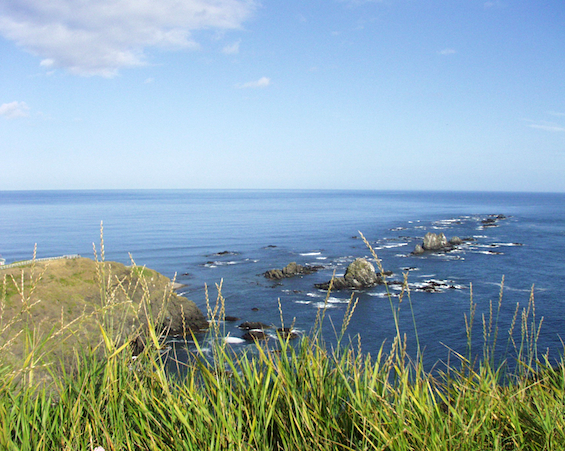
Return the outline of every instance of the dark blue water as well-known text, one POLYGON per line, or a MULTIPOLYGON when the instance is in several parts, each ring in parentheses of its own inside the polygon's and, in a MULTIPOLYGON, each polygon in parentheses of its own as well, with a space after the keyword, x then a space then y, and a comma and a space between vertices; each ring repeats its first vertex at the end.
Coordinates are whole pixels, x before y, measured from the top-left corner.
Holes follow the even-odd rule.
MULTIPOLYGON (((298 330, 309 331, 326 296, 313 285, 330 279, 334 269, 339 276, 356 257, 372 257, 359 237, 359 231, 365 235, 383 262, 384 268, 395 273, 391 280, 401 280, 407 270, 419 339, 429 363, 447 359, 449 349, 466 353, 465 313, 469 312, 472 284, 472 300, 477 306, 474 326, 475 348, 478 352, 482 343, 482 314, 489 315, 489 301, 497 308, 501 278, 505 277, 499 336, 500 356, 506 348, 509 329, 517 303, 526 308, 533 284, 536 320, 543 319, 538 348, 556 358, 562 350, 560 339, 565 323, 564 267, 565 237, 565 194, 334 191, 50 191, 0 192, 0 253, 8 262, 31 258, 36 242, 38 258, 77 253, 93 257, 92 245, 100 246, 100 224, 103 220, 106 259, 129 263, 130 253, 138 265, 145 265, 187 285, 184 294, 205 309, 205 283, 215 300, 215 285, 223 281, 223 294, 227 302, 227 314, 250 320, 280 325, 279 299, 283 310, 285 326, 294 321, 298 330), (427 231, 475 239, 453 253, 412 256, 411 252, 427 231), (268 269, 281 268, 291 261, 325 266, 319 273, 275 283, 261 276, 268 269), (417 291, 425 281, 433 279, 455 287, 433 293, 417 291), (484 228, 481 221, 498 213, 507 216, 493 227, 484 228)), ((351 336, 360 335, 363 350, 374 353, 385 340, 390 344, 395 332, 390 302, 382 286, 353 294, 359 300, 348 331, 351 336)), ((339 330, 351 292, 336 292, 331 295, 324 332, 331 342, 332 326, 339 330)), ((409 350, 416 351, 410 306, 406 295, 400 306, 400 329, 409 336, 409 350)), ((229 323, 225 331, 237 339, 243 333, 229 323)), ((518 322, 514 339, 520 342, 518 322)))

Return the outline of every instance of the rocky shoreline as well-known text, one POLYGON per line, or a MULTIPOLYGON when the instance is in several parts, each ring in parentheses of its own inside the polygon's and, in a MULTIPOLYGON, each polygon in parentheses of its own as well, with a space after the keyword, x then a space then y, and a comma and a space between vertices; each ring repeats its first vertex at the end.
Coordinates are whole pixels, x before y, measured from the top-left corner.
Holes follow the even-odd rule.
MULTIPOLYGON (((80 284, 79 279, 88 283, 91 291, 82 291, 74 286, 68 292, 57 287, 58 299, 72 299, 73 307, 67 306, 66 301, 57 301, 57 316, 61 310, 68 313, 69 322, 81 312, 89 312, 99 290, 95 283, 96 263, 88 259, 78 258, 50 262, 51 269, 45 270, 52 288, 57 281, 62 285, 69 285, 68 278, 77 279, 76 284, 80 284), (65 277, 48 272, 52 269, 66 267, 65 277), (76 264, 75 273, 70 268, 76 264)), ((394 291, 402 289, 403 283, 390 271, 378 272, 367 257, 358 257, 348 263, 344 274, 322 282, 312 281, 312 288, 321 291, 357 291, 370 290, 386 282, 394 291)), ((208 328, 208 321, 195 303, 173 291, 169 298, 166 309, 157 327, 169 337, 180 337, 204 331, 208 328)), ((473 246, 487 246, 478 244, 474 236, 461 238, 457 236, 447 237, 444 232, 432 232, 428 231, 406 256, 416 258, 454 254, 457 259, 458 253, 467 251, 473 246)), ((282 268, 268 270, 258 275, 278 285, 293 286, 292 278, 301 279, 332 268, 332 266, 308 263, 303 264, 292 261, 282 268)), ((238 340, 252 342, 278 336, 286 338, 296 338, 299 334, 291 328, 282 328, 256 321, 249 321, 244 318, 238 328, 242 333, 238 340)), ((166 290, 179 290, 187 285, 171 281, 158 273, 146 269, 151 281, 151 297, 156 313, 162 306, 161 300, 166 290)), ((429 277, 417 283, 411 282, 408 287, 415 292, 438 293, 448 290, 466 288, 463 284, 450 280, 445 280, 429 277)), ((132 284, 136 277, 132 269, 118 263, 108 262, 109 267, 121 278, 121 284, 132 284)), ((485 228, 498 227, 507 217, 500 214, 487 216, 477 220, 478 227, 485 228)), ((125 322, 128 330, 133 330, 143 324, 143 317, 129 315, 125 322)), ((140 352, 144 345, 143 334, 131 337, 134 353, 140 352)), ((396 245, 392 237, 390 243, 395 246, 408 245, 419 238, 399 236, 396 245)), ((232 258, 238 256, 239 252, 223 251, 206 256, 219 259, 227 257, 232 258)), ((90 325, 82 327, 77 336, 90 336, 94 332, 90 325)), ((242 321, 237 317, 228 315, 221 319, 228 322, 242 321)), ((499 253, 490 248, 479 252, 493 254, 499 253)), ((458 225, 456 220, 445 220, 452 225, 458 225)), ((139 293, 134 296, 135 302, 139 302, 139 293)), ((51 322, 55 321, 55 313, 51 314, 51 322)), ((399 232, 405 227, 398 227, 393 230, 399 232)), ((407 272, 418 268, 406 267, 407 272)), ((302 254, 315 256, 320 253, 302 254)), ((518 247, 521 243, 510 243, 518 247)), ((269 245, 273 250, 277 246, 269 245)), ((259 307, 251 310, 259 311, 259 307)))
MULTIPOLYGON (((407 288, 414 292, 429 293, 440 293, 450 290, 466 290, 467 285, 453 280, 436 278, 432 276, 416 282, 403 282, 391 271, 378 272, 367 257, 359 257, 348 263, 344 274, 322 282, 313 281, 312 286, 317 290, 337 292, 342 291, 367 291, 385 283, 390 287, 392 296, 404 289, 403 284, 407 283, 407 288)), ((410 258, 444 258, 448 261, 457 261, 466 251, 493 255, 502 254, 494 249, 499 246, 480 244, 481 236, 472 236, 460 237, 455 235, 448 238, 444 232, 435 232, 427 231, 414 246, 413 250, 403 256, 410 258)), ((284 285, 288 287, 293 285, 292 279, 296 277, 301 279, 319 272, 335 268, 335 265, 321 265, 309 263, 302 264, 292 261, 282 268, 268 270, 261 274, 265 279, 276 282, 276 286, 284 285)), ((443 228, 456 227, 468 221, 476 222, 476 231, 500 226, 500 222, 509 218, 499 213, 481 217, 462 217, 458 219, 441 220, 431 224, 435 228, 443 228)), ((238 328, 244 332, 241 339, 247 341, 265 340, 275 335, 268 330, 274 330, 274 326, 268 326, 262 323, 244 321, 238 328)), ((397 247, 415 242, 419 238, 401 235, 396 239, 390 238, 386 247, 397 247)), ((412 266, 398 268, 409 272, 419 269, 412 266)), ((390 230, 397 232, 405 231, 406 227, 398 227, 390 230)), ((285 291, 298 294, 303 291, 290 288, 285 291)), ((502 243, 501 245, 521 246, 521 243, 502 243)), ((319 252, 312 252, 304 255, 318 256, 319 252)), ((424 227, 415 225, 415 231, 424 227)), ((321 304, 317 303, 320 309, 321 304)))

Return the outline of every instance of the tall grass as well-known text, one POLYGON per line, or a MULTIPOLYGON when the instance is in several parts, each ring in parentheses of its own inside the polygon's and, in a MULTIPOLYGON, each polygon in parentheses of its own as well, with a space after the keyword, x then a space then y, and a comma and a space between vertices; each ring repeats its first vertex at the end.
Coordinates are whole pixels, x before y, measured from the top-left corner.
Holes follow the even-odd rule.
MULTIPOLYGON (((106 315, 100 316, 101 344, 98 349, 77 349, 72 369, 48 360, 48 345, 54 334, 34 339, 30 329, 22 332, 31 336, 30 347, 19 368, 0 365, 0 449, 13 450, 301 450, 565 450, 565 368, 563 360, 554 366, 536 352, 541 322, 536 320, 533 295, 522 312, 517 308, 512 327, 520 327, 519 342, 509 333, 509 347, 514 350, 518 364, 514 373, 508 375, 503 364, 495 364, 494 350, 500 340, 497 321, 502 295, 502 287, 498 307, 483 318, 483 357, 474 363, 472 350, 441 372, 424 372, 420 348, 414 360, 406 354, 407 340, 399 331, 389 345, 383 344, 375 355, 363 352, 360 337, 348 340, 345 332, 354 312, 356 300, 352 295, 335 347, 327 346, 321 334, 326 308, 320 310, 314 330, 295 344, 281 334, 275 341, 257 342, 242 352, 234 352, 223 338, 222 321, 226 305, 218 284, 216 303, 207 302, 210 324, 209 339, 213 344, 210 358, 197 339, 187 331, 197 348, 176 377, 166 373, 163 351, 163 338, 154 327, 148 327, 145 350, 134 359, 126 342, 117 339, 106 315), (36 384, 32 377, 18 377, 40 364, 51 372, 51 384, 36 384)), ((106 274, 100 277, 102 308, 108 314, 111 295, 106 274)), ((390 303, 397 326, 397 313, 404 296, 412 303, 406 277, 401 296, 390 303)), ((475 306, 471 297, 470 316, 466 319, 469 349, 472 341, 475 306)), ((146 309, 149 325, 159 323, 146 309)))

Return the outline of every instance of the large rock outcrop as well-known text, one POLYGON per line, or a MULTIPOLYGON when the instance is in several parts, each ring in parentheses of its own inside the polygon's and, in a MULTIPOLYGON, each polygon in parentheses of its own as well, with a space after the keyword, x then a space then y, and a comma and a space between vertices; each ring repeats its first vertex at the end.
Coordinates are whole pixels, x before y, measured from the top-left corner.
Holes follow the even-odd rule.
POLYGON ((443 248, 447 246, 448 241, 444 233, 437 234, 429 232, 424 236, 423 243, 423 248, 426 250, 438 250, 443 248))
MULTIPOLYGON (((364 258, 358 258, 349 265, 343 277, 333 278, 332 289, 336 290, 351 289, 363 289, 372 287, 384 282, 383 275, 376 272, 374 267, 369 261, 364 258)), ((319 284, 315 284, 316 288, 323 289, 329 289, 331 281, 319 284)))
POLYGON ((416 245, 414 249, 413 254, 418 255, 425 253, 427 251, 449 251, 462 244, 464 240, 456 236, 448 240, 443 232, 438 234, 431 232, 427 232, 423 239, 423 243, 416 245))

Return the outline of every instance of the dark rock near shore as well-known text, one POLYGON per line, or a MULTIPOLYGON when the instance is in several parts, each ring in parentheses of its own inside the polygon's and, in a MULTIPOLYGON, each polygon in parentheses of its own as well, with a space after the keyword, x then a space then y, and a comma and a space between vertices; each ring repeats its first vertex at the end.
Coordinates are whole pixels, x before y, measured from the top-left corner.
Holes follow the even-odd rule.
POLYGON ((196 331, 208 328, 208 322, 201 311, 197 307, 194 302, 180 296, 171 297, 167 305, 167 314, 163 321, 163 325, 168 328, 168 335, 181 335, 190 334, 190 331, 196 331))
POLYGON ((376 272, 372 264, 364 258, 358 258, 349 265, 344 276, 335 278, 331 281, 315 285, 316 288, 327 290, 331 283, 334 290, 353 289, 363 289, 372 287, 383 283, 384 279, 382 274, 376 272))
POLYGON ((283 327, 285 328, 278 328, 277 330, 277 334, 281 337, 285 339, 294 339, 298 337, 298 334, 288 327, 283 327))
POLYGON ((270 337, 261 329, 253 329, 255 330, 250 330, 243 335, 242 338, 248 341, 266 340, 270 337))
POLYGON ((247 330, 258 329, 266 329, 271 328, 271 326, 260 322, 250 321, 246 321, 244 322, 238 326, 241 329, 247 330))
POLYGON ((264 273, 264 277, 271 280, 279 280, 296 276, 301 276, 311 274, 323 268, 322 266, 316 265, 309 265, 303 266, 295 262, 291 262, 281 270, 282 269, 276 269, 270 270, 264 273))

